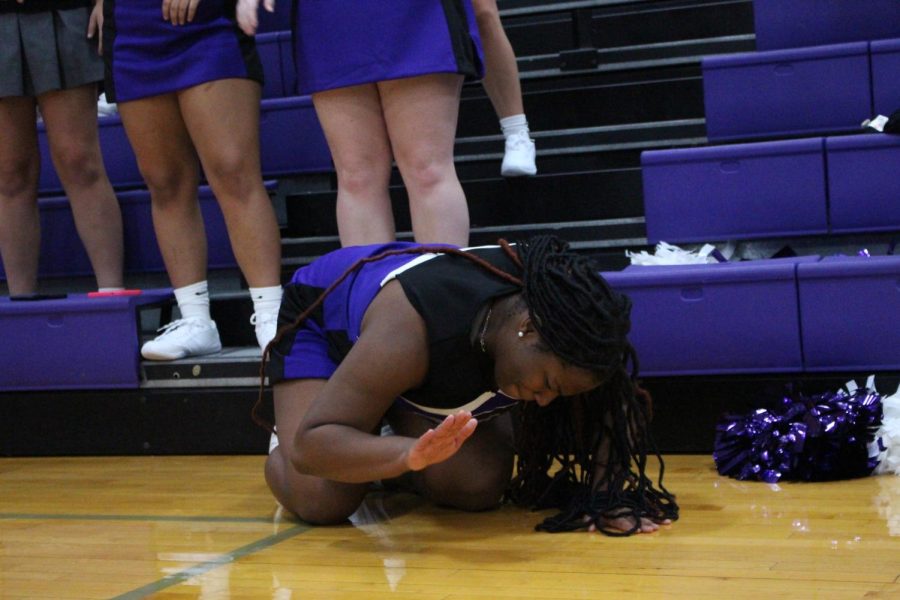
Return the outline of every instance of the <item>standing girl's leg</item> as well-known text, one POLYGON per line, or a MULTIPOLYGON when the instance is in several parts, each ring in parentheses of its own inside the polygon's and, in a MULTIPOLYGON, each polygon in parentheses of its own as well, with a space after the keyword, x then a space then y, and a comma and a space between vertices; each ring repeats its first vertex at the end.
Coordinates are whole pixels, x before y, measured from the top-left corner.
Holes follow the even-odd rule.
POLYGON ((75 88, 45 93, 37 98, 46 126, 51 155, 57 172, 69 199, 77 229, 89 257, 100 288, 121 288, 123 284, 123 237, 121 212, 118 201, 107 177, 99 144, 97 114, 97 91, 95 83, 75 88))
POLYGON ((259 345, 264 348, 275 335, 281 296, 280 276, 281 270, 281 238, 272 203, 262 181, 260 162, 259 118, 260 84, 249 79, 222 79, 187 89, 177 93, 179 105, 194 146, 197 150, 206 176, 222 210, 236 259, 249 285, 255 311, 253 320, 259 345))
POLYGON ((169 360, 191 355, 208 354, 222 349, 217 329, 210 317, 206 280, 207 246, 204 224, 197 199, 199 168, 197 158, 181 114, 176 94, 166 94, 125 102, 120 102, 118 106, 128 137, 136 156, 139 168, 150 192, 153 222, 160 250, 183 317, 155 340, 146 343, 142 348, 143 357, 158 360, 169 360))
POLYGON ((299 426, 317 395, 327 382, 322 379, 301 379, 286 381, 275 385, 273 390, 276 422, 279 445, 269 454, 265 467, 266 480, 275 498, 286 508, 305 521, 318 524, 335 524, 345 521, 358 507, 367 491, 367 484, 352 484, 336 482, 313 476, 300 474, 290 462, 289 453, 299 426))
POLYGON ((377 83, 383 108, 385 121, 396 161, 408 192, 415 241, 426 243, 446 243, 464 246, 468 244, 469 228, 469 215, 465 196, 456 173, 453 156, 461 88, 464 77, 452 74, 436 74, 377 83))
POLYGON ((472 0, 479 31, 483 45, 485 61, 485 76, 482 83, 497 114, 506 141, 504 158, 501 167, 501 175, 508 176, 534 175, 536 172, 534 143, 530 136, 527 120, 524 113, 521 86, 515 54, 501 22, 496 0, 472 0))
POLYGON ((276 286, 280 284, 281 250, 279 229, 270 198, 264 187, 261 174, 259 144, 259 122, 260 88, 258 83, 245 79, 224 79, 189 88, 178 93, 178 100, 185 123, 198 154, 205 174, 222 209, 235 256, 250 287, 276 286))
POLYGON ((375 83, 315 93, 313 99, 317 114, 324 131, 336 169, 338 186, 337 203, 337 222, 342 246, 392 242, 395 238, 395 226, 388 188, 392 163, 392 150, 384 120, 380 98, 375 83))
POLYGON ((524 113, 520 80, 515 54, 501 23, 496 0, 472 0, 479 32, 484 47, 485 67, 485 75, 482 83, 499 119, 524 113))
POLYGON ((180 288, 206 279, 207 257, 207 245, 204 225, 197 198, 199 179, 198 161, 174 94, 166 94, 132 101, 119 103, 118 108, 141 173, 150 192, 154 227, 162 256, 173 288, 180 288))
POLYGON ((6 97, 0 99, 0 153, 0 250, 10 295, 22 295, 36 292, 40 241, 40 227, 37 192, 40 163, 35 122, 36 115, 34 98, 29 97, 6 97))

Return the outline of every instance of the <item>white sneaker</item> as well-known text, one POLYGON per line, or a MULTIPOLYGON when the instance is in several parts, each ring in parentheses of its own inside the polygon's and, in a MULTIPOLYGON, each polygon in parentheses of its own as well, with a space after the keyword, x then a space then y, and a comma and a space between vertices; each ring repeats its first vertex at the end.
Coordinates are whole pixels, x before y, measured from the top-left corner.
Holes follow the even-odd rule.
POLYGON ((538 172, 535 163, 536 153, 534 141, 529 136, 527 132, 520 132, 511 135, 507 138, 505 144, 505 152, 501 167, 501 175, 505 177, 532 176, 538 172))
POLYGON ((264 351, 269 342, 274 338, 277 332, 278 318, 278 311, 273 312, 255 313, 250 317, 250 323, 255 326, 255 333, 260 349, 264 351))
POLYGON ((210 354, 220 351, 222 347, 215 322, 211 320, 197 317, 174 320, 160 329, 161 334, 153 340, 146 342, 141 349, 142 356, 149 360, 173 360, 190 356, 210 354))

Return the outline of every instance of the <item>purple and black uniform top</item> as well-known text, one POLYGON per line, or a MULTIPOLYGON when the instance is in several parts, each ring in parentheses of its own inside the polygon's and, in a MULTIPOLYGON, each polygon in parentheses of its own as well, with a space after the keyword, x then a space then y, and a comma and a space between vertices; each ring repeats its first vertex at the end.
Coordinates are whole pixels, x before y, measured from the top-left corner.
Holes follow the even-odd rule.
MULTIPOLYGON (((329 378, 359 337, 362 320, 371 302, 386 283, 396 278, 412 305, 423 318, 428 335, 429 367, 425 381, 419 387, 404 392, 397 400, 399 406, 436 421, 460 410, 468 410, 481 420, 512 407, 518 400, 501 394, 495 387, 493 361, 470 339, 473 325, 481 309, 491 300, 519 291, 515 286, 462 257, 446 254, 400 254, 363 265, 335 288, 299 329, 287 334, 273 347, 267 373, 271 384, 290 379, 329 378)), ((390 250, 417 246, 410 242, 384 245, 350 247, 335 251, 298 270, 286 288, 279 317, 279 327, 291 323, 334 281, 357 260, 390 250)), ((502 269, 515 274, 517 269, 499 246, 466 249, 502 269)))

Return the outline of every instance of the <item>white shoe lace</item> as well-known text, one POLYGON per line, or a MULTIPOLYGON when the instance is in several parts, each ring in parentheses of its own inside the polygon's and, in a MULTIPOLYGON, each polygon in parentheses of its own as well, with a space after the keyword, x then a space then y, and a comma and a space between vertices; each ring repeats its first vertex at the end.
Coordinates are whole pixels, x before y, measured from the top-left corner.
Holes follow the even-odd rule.
POLYGON ((533 144, 533 141, 526 132, 521 132, 510 136, 506 140, 506 146, 508 150, 529 150, 533 144))
POLYGON ((192 326, 198 323, 199 319, 195 318, 182 318, 171 322, 158 329, 157 332, 161 334, 155 339, 160 339, 174 333, 178 329, 184 327, 192 326))
POLYGON ((254 326, 258 344, 264 352, 266 347, 277 334, 278 312, 266 312, 260 314, 254 313, 250 319, 250 323, 254 326))

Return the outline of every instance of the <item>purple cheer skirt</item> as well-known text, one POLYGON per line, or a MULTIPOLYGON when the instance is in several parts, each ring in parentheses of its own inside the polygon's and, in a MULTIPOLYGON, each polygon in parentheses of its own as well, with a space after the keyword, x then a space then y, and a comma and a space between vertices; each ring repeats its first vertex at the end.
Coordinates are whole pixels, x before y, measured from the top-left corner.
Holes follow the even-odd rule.
POLYGON ((303 94, 380 81, 438 73, 458 73, 470 78, 481 78, 484 71, 481 44, 470 0, 297 0, 294 24, 295 63, 297 71, 299 92, 303 94))
POLYGON ((235 0, 205 0, 199 3, 193 22, 178 27, 162 19, 161 0, 104 0, 104 55, 106 66, 106 93, 109 101, 124 102, 177 91, 210 81, 232 78, 249 78, 262 83, 262 69, 253 39, 240 32, 234 20, 235 0))

